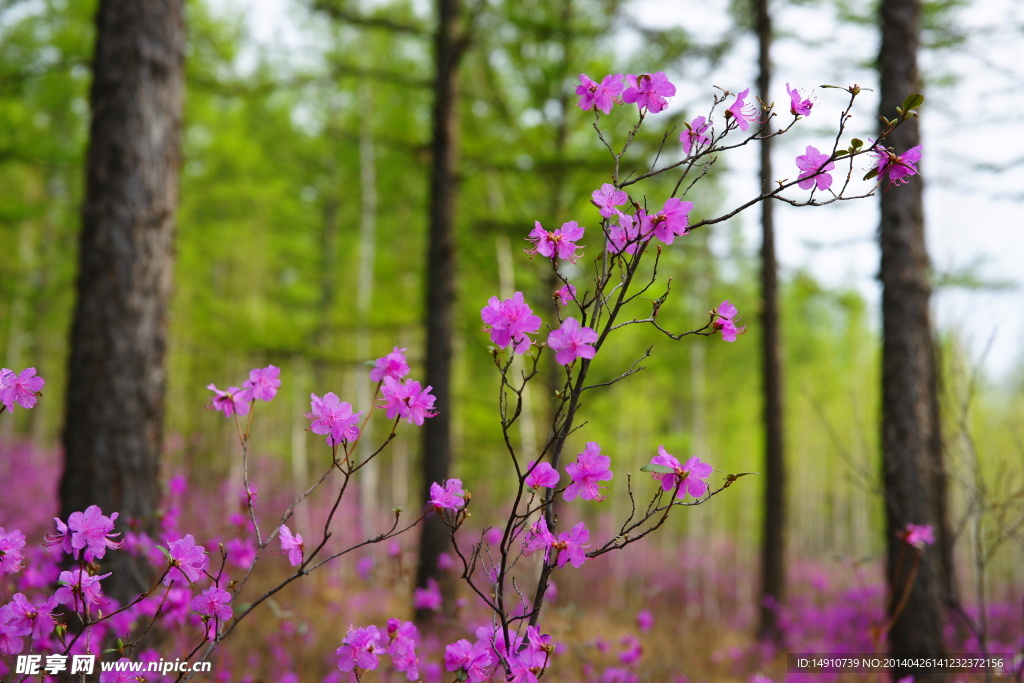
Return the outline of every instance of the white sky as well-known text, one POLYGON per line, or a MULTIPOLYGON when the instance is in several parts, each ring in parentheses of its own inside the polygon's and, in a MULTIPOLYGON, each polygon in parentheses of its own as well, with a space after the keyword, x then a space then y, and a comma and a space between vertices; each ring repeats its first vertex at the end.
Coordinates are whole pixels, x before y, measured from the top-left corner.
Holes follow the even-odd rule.
MULTIPOLYGON (((959 332, 976 364, 984 357, 984 369, 997 381, 1024 358, 1018 340, 1024 338, 1024 224, 1020 214, 1024 195, 1024 163, 998 172, 979 170, 979 164, 1005 164, 1024 159, 1024 129, 1018 85, 1024 72, 1024 3, 1008 0, 977 0, 955 17, 969 37, 965 47, 922 56, 926 79, 938 69, 958 75, 955 87, 926 89, 926 102, 922 111, 924 154, 920 166, 926 182, 926 215, 930 252, 937 271, 944 272, 978 265, 981 278, 1016 283, 1017 289, 1003 292, 976 292, 948 289, 938 292, 934 305, 939 326, 959 332)), ((825 132, 837 120, 843 92, 815 88, 821 84, 872 86, 875 76, 869 65, 877 50, 877 35, 871 29, 842 26, 831 20, 825 9, 788 7, 773 14, 776 31, 790 35, 774 48, 776 103, 786 103, 785 82, 813 93, 819 105, 794 133, 780 139, 774 161, 777 177, 793 176, 795 156, 809 143, 825 149, 825 132)), ((869 199, 818 208, 793 209, 780 203, 776 219, 780 267, 789 272, 805 267, 826 284, 853 284, 873 302, 878 300, 877 200, 869 199)), ((741 41, 708 82, 689 82, 680 74, 668 73, 678 88, 677 106, 687 102, 698 112, 705 110, 713 84, 735 91, 755 85, 757 49, 752 38, 741 41)), ((648 0, 637 3, 637 16, 645 23, 681 22, 691 26, 698 15, 705 35, 720 33, 729 25, 721 4, 689 0, 648 0)), ((252 30, 261 42, 290 46, 302 45, 301 33, 289 22, 290 0, 231 0, 250 11, 252 30)), ((859 99, 849 135, 866 139, 874 133, 876 100, 869 94, 859 99)), ((729 181, 735 203, 758 190, 753 173, 735 171, 729 181)), ((747 212, 741 219, 751 248, 759 244, 758 212, 747 212)), ((745 159, 736 153, 727 160, 731 168, 756 168, 753 147, 745 159)))

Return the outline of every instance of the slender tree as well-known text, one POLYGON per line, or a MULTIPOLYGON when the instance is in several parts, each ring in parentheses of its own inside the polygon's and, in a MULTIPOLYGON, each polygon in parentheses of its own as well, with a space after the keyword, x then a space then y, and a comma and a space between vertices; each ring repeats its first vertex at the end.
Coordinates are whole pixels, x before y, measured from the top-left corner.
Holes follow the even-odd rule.
MULTIPOLYGON (((891 652, 912 655, 942 652, 943 600, 946 583, 939 545, 916 551, 900 537, 907 524, 933 525, 942 537, 945 498, 936 390, 937 381, 936 356, 930 312, 930 266, 926 248, 921 181, 917 178, 897 191, 881 191, 881 221, 880 225, 883 337, 882 439, 887 541, 887 575, 890 595, 888 640, 891 652)), ((880 85, 880 115, 892 117, 905 96, 921 90, 917 61, 921 15, 920 0, 891 0, 880 4, 881 45, 879 55, 880 85)), ((900 153, 920 144, 919 120, 912 117, 887 137, 886 144, 900 153)), ((922 674, 915 670, 916 680, 943 681, 947 675, 937 671, 922 674)), ((893 670, 894 681, 911 673, 898 667, 893 670)))
MULTIPOLYGON (((451 456, 451 379, 453 326, 455 303, 455 216, 457 189, 456 171, 459 147, 458 71, 465 44, 460 28, 462 11, 461 0, 438 0, 434 54, 436 67, 433 110, 432 155, 429 195, 429 240, 426 269, 426 349, 425 372, 426 384, 432 387, 438 415, 425 423, 423 430, 423 501, 429 500, 429 488, 432 482, 442 482, 448 478, 451 456)), ((416 586, 425 586, 431 577, 438 581, 449 605, 453 604, 454 584, 437 571, 437 560, 448 545, 448 530, 439 516, 430 515, 423 526, 420 544, 416 586)), ((433 616, 428 610, 417 610, 417 622, 424 623, 433 616)))
MULTIPOLYGON (((782 377, 779 352, 780 338, 777 267, 775 248, 773 202, 761 202, 762 243, 761 252, 761 319, 763 418, 765 433, 765 466, 761 564, 761 601, 758 633, 759 639, 778 640, 781 635, 778 625, 777 608, 783 598, 785 583, 785 523, 786 519, 782 377)), ((768 0, 753 0, 759 49, 758 91, 763 102, 771 102, 770 92, 772 69, 771 61, 772 25, 768 0)), ((763 191, 772 181, 772 138, 768 137, 760 142, 760 162, 763 191)))
MULTIPOLYGON (((82 217, 76 303, 72 326, 64 438, 65 466, 60 486, 61 516, 97 503, 105 513, 118 512, 120 528, 136 523, 142 530, 153 531, 159 494, 158 469, 164 411, 167 312, 171 290, 184 82, 184 0, 101 0, 96 18, 97 32, 90 99, 92 116, 86 166, 86 189, 82 217)), ((146 588, 150 579, 145 559, 135 562, 127 553, 115 553, 109 593, 123 601, 146 588)))

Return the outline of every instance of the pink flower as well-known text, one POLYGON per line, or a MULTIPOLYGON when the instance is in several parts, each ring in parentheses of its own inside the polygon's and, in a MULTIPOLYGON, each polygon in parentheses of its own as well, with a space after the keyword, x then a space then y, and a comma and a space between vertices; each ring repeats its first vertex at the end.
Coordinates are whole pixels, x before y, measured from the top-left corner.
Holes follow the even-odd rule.
POLYGON ((529 306, 525 304, 522 292, 516 292, 511 299, 500 300, 496 297, 491 297, 487 305, 481 311, 481 316, 485 325, 484 331, 489 331, 493 343, 503 349, 512 344, 515 353, 522 354, 528 350, 532 342, 526 334, 538 332, 542 324, 541 318, 533 313, 529 306))
POLYGON ((446 671, 465 671, 469 683, 482 683, 490 679, 491 672, 494 662, 493 650, 488 643, 481 641, 471 644, 465 638, 446 646, 444 657, 446 671))
POLYGON ((414 609, 420 609, 434 611, 440 611, 443 603, 443 597, 436 579, 428 578, 426 587, 418 587, 414 589, 413 604, 414 609))
POLYGON ((716 317, 712 324, 714 330, 722 333, 723 340, 729 342, 734 342, 738 335, 745 333, 745 326, 736 326, 735 321, 738 319, 736 307, 729 302, 729 300, 724 300, 715 311, 716 317))
POLYGON ((563 493, 565 500, 573 500, 578 495, 587 500, 603 500, 598 482, 603 481, 610 481, 613 477, 610 467, 610 458, 600 454, 600 448, 598 442, 588 442, 584 451, 578 454, 576 462, 567 464, 566 469, 572 482, 563 493))
POLYGON ((0 402, 6 407, 9 412, 13 412, 15 403, 25 409, 30 409, 37 404, 38 395, 46 381, 36 375, 36 370, 33 366, 17 373, 6 368, 0 369, 0 402))
POLYGON ((541 487, 552 488, 556 487, 560 478, 558 471, 553 468, 548 462, 542 462, 536 465, 535 461, 531 461, 527 469, 530 473, 525 480, 526 486, 532 489, 538 489, 541 487))
POLYGON ((653 457, 650 463, 672 468, 674 473, 653 473, 654 478, 661 480, 661 486, 664 491, 673 491, 679 485, 676 497, 682 501, 688 493, 695 498, 703 496, 707 491, 708 486, 705 480, 712 474, 713 469, 709 464, 701 462, 697 456, 691 457, 684 466, 673 455, 668 453, 663 445, 658 448, 659 455, 653 457), (681 478, 683 483, 679 484, 681 478))
POLYGON ((810 98, 802 99, 800 93, 795 89, 791 89, 787 82, 785 86, 791 101, 791 113, 796 116, 809 116, 813 105, 813 103, 810 98))
POLYGON ((249 379, 243 383, 243 388, 250 390, 252 398, 267 401, 273 400, 281 384, 279 377, 280 373, 280 369, 273 365, 266 366, 268 367, 252 369, 249 375, 249 379))
POLYGON ((291 566, 296 567, 302 564, 304 551, 304 543, 301 534, 293 534, 289 528, 285 525, 279 526, 279 538, 281 545, 281 552, 287 554, 291 566))
POLYGON ((342 641, 342 645, 335 651, 338 658, 338 668, 343 672, 352 671, 355 667, 364 670, 373 670, 377 668, 379 656, 385 654, 386 650, 381 646, 382 636, 375 625, 357 629, 350 625, 346 636, 342 641))
POLYGON ((555 537, 550 532, 548 528, 546 518, 542 515, 538 520, 531 525, 525 536, 523 546, 523 555, 529 555, 538 550, 545 550, 545 561, 547 561, 547 555, 550 548, 556 541, 555 537))
POLYGON ((414 623, 409 621, 401 622, 397 619, 389 619, 387 628, 391 641, 387 651, 396 669, 405 673, 408 681, 414 681, 419 679, 418 665, 419 661, 414 651, 419 641, 419 635, 418 630, 414 623))
POLYGON ((99 678, 99 683, 135 683, 140 680, 140 676, 134 673, 130 667, 132 666, 132 661, 126 657, 122 657, 116 661, 119 664, 123 663, 124 670, 117 670, 101 671, 99 678))
POLYGON ((3 620, 8 632, 18 635, 30 635, 33 640, 38 640, 53 632, 55 625, 52 614, 58 603, 55 597, 51 596, 48 600, 38 603, 32 603, 21 593, 16 593, 11 602, 7 606, 7 615, 3 620))
POLYGON ((112 572, 101 575, 92 576, 80 569, 68 571, 62 571, 59 576, 58 581, 61 587, 53 595, 57 603, 69 605, 76 611, 80 611, 87 605, 99 605, 103 599, 100 584, 101 580, 110 576, 112 572))
POLYGON ((876 149, 872 150, 877 159, 877 175, 880 180, 889 178, 889 185, 899 185, 908 182, 909 177, 918 174, 916 163, 920 161, 922 150, 922 145, 915 146, 901 155, 897 155, 893 149, 879 145, 876 149))
POLYGON ((636 618, 638 628, 642 631, 649 631, 653 626, 654 620, 652 612, 646 609, 637 613, 636 618))
POLYGON ((749 127, 750 123, 760 123, 756 120, 757 112, 753 104, 748 105, 744 102, 749 93, 749 88, 739 93, 735 102, 726 110, 725 115, 727 119, 731 117, 735 119, 738 126, 741 131, 746 131, 749 127))
POLYGON ((539 221, 535 221, 535 227, 527 239, 535 243, 535 248, 527 249, 526 253, 533 254, 538 253, 553 260, 557 258, 576 263, 578 246, 575 242, 583 237, 584 228, 579 227, 577 221, 569 221, 553 232, 545 230, 539 221))
POLYGON ((233 415, 243 416, 249 413, 251 395, 249 389, 241 389, 237 387, 230 387, 226 390, 220 390, 212 383, 206 387, 215 393, 215 396, 211 398, 210 408, 216 410, 224 412, 225 416, 229 417, 233 415))
POLYGON ((705 131, 709 128, 710 124, 704 116, 699 116, 690 123, 684 123, 685 128, 680 135, 680 141, 683 146, 684 153, 689 157, 694 149, 698 149, 702 146, 710 143, 710 137, 705 135, 705 131))
POLYGON ((371 382, 381 382, 386 377, 391 377, 394 379, 400 379, 409 373, 410 369, 405 357, 406 348, 402 348, 395 346, 391 352, 380 358, 376 359, 374 368, 370 371, 369 378, 371 382))
POLYGON ((669 245, 673 243, 675 237, 688 234, 688 213, 693 209, 693 202, 683 201, 677 198, 670 198, 666 202, 662 210, 654 215, 641 215, 641 231, 645 236, 651 233, 664 243, 669 245))
POLYGON ((163 584, 169 586, 175 582, 191 584, 201 578, 208 565, 208 558, 204 547, 196 545, 194 537, 190 534, 186 534, 183 538, 168 543, 168 551, 170 566, 169 570, 163 579, 163 584))
POLYGON ((834 179, 826 172, 834 169, 834 163, 829 160, 829 156, 820 152, 817 148, 807 145, 805 154, 796 157, 796 164, 801 171, 798 177, 800 189, 810 189, 816 185, 819 190, 828 190, 834 179))
POLYGON ((222 621, 227 621, 232 617, 233 611, 231 606, 232 596, 229 592, 215 587, 204 589, 201 595, 195 596, 191 602, 192 610, 208 617, 214 617, 222 621))
POLYGON ((653 74, 627 75, 626 79, 629 87, 625 89, 622 95, 623 103, 636 103, 641 112, 645 108, 651 113, 660 113, 667 105, 666 98, 676 95, 676 87, 670 83, 664 73, 659 71, 653 74))
POLYGON ((432 410, 436 397, 431 394, 432 386, 422 390, 420 383, 414 380, 406 380, 403 384, 391 377, 385 377, 382 386, 382 402, 381 406, 386 408, 386 415, 389 420, 399 417, 411 424, 421 426, 427 418, 437 416, 437 412, 432 410))
POLYGON ((555 297, 562 306, 566 305, 576 297, 576 288, 570 284, 566 284, 555 292, 555 297))
POLYGON ((236 537, 228 540, 225 544, 225 549, 227 561, 238 568, 247 569, 251 566, 256 556, 257 550, 253 542, 249 539, 244 539, 236 537))
POLYGON ((464 507, 466 503, 466 493, 462 487, 461 480, 460 479, 447 479, 443 487, 436 483, 432 483, 430 488, 431 498, 428 502, 435 510, 439 511, 443 509, 457 510, 464 507))
POLYGON ((4 528, 0 525, 0 575, 9 574, 14 574, 22 569, 23 557, 22 550, 26 543, 26 539, 24 535, 20 530, 14 529, 9 532, 5 532, 4 528))
POLYGON ((592 344, 598 341, 598 335, 594 330, 588 327, 581 327, 579 322, 573 317, 567 317, 558 330, 554 330, 548 335, 547 345, 556 352, 555 361, 562 365, 569 365, 579 358, 592 359, 595 355, 596 351, 592 344))
POLYGON ((903 537, 906 542, 917 549, 922 549, 935 543, 933 527, 930 525, 925 525, 907 524, 903 537))
POLYGON ((618 101, 624 87, 621 74, 613 74, 603 77, 601 84, 597 83, 584 74, 580 74, 579 78, 581 85, 577 86, 576 93, 581 97, 577 105, 584 111, 595 108, 606 114, 610 114, 613 104, 618 101))
POLYGON ((651 235, 650 230, 641 236, 641 224, 646 215, 641 209, 638 216, 617 212, 618 222, 609 227, 608 236, 607 251, 612 254, 619 254, 624 252, 631 255, 635 253, 639 245, 649 240, 651 235))
POLYGON ((104 516, 98 506, 92 504, 84 512, 72 512, 68 519, 67 529, 69 530, 71 547, 76 551, 72 554, 77 558, 80 550, 85 549, 84 558, 86 562, 91 562, 95 559, 103 558, 108 548, 117 549, 123 547, 123 541, 119 542, 112 540, 112 536, 121 535, 113 532, 114 523, 118 516, 116 511, 110 517, 104 516))
POLYGON ((353 414, 352 406, 348 402, 340 401, 339 397, 332 392, 328 392, 322 399, 315 394, 311 394, 311 412, 305 414, 306 418, 312 420, 310 430, 316 434, 327 435, 326 442, 332 447, 342 442, 353 442, 359 438, 360 431, 358 424, 363 412, 353 414))
POLYGON ((592 203, 599 208, 602 216, 607 217, 613 217, 617 211, 614 207, 624 205, 628 200, 628 195, 625 191, 617 190, 613 184, 604 183, 600 189, 592 192, 592 203))
POLYGON ((589 532, 586 528, 584 523, 580 522, 573 527, 571 531, 562 533, 552 547, 559 549, 556 567, 561 568, 568 562, 578 569, 587 559, 584 550, 589 539, 589 532))

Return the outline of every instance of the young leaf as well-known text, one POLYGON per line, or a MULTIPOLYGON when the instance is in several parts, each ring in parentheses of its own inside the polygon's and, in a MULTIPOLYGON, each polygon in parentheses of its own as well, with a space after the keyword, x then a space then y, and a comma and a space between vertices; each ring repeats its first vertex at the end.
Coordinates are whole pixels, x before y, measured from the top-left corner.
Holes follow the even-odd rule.
POLYGON ((901 106, 904 111, 909 111, 915 109, 923 104, 925 98, 920 94, 915 94, 908 95, 901 106))
POLYGON ((671 474, 675 472, 674 468, 667 466, 650 463, 640 468, 642 472, 660 473, 665 474, 671 474))

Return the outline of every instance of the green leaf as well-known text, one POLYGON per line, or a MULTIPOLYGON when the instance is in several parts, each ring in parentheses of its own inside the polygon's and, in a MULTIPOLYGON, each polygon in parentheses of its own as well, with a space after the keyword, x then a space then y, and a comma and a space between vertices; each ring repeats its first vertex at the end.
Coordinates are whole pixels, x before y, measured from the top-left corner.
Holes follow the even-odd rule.
POLYGON ((863 145, 863 141, 857 138, 851 140, 850 145, 851 149, 860 149, 863 145))
POLYGON ((915 93, 910 95, 903 101, 902 108, 905 111, 909 111, 917 108, 922 105, 924 101, 924 97, 920 94, 915 93))
POLYGON ((850 150, 844 150, 840 149, 835 152, 836 159, 837 158, 842 157, 852 153, 850 150))
POLYGON ((863 178, 863 180, 869 180, 877 176, 878 172, 878 168, 876 167, 869 171, 863 178))
POLYGON ((172 559, 168 550, 162 546, 158 545, 155 547, 160 550, 164 555, 168 561, 171 561, 172 559))
POLYGON ((675 468, 667 466, 650 463, 640 468, 642 472, 646 472, 667 474, 671 474, 675 473, 675 468))

